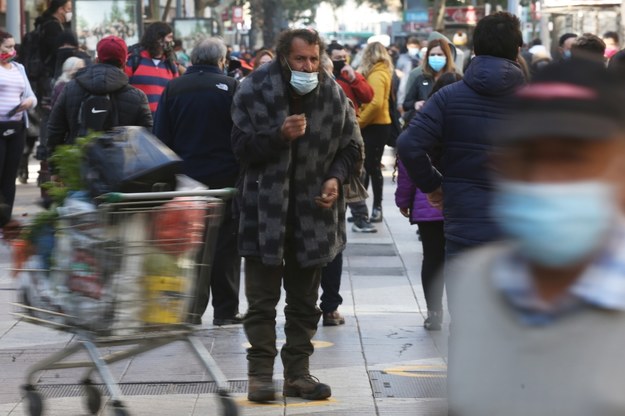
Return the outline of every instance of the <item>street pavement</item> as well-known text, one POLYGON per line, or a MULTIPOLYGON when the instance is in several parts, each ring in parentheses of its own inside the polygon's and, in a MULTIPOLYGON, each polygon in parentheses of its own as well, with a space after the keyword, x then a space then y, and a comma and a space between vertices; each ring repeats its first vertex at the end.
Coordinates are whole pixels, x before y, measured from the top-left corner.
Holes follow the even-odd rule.
MULTIPOLYGON (((384 160, 385 174, 384 222, 377 225, 377 234, 354 234, 348 223, 348 246, 345 253, 341 293, 345 301, 339 310, 346 317, 346 324, 339 327, 320 327, 315 337, 316 350, 311 361, 311 373, 332 386, 332 398, 318 402, 282 397, 270 404, 255 404, 246 401, 246 338, 241 326, 213 327, 211 307, 203 318, 204 323, 197 334, 228 379, 241 415, 348 415, 413 416, 446 414, 444 398, 447 332, 428 332, 422 327, 427 312, 420 279, 421 245, 416 235, 416 226, 411 226, 395 207, 393 194, 395 186, 391 179, 394 162, 391 149, 387 148, 384 160)), ((221 415, 219 401, 214 392, 214 385, 186 344, 178 342, 112 365, 111 369, 124 394, 124 404, 131 415, 221 415)), ((6 269, 10 266, 10 250, 2 243, 0 252, 0 415, 29 415, 23 401, 20 386, 24 383, 28 367, 70 343, 74 335, 15 320, 11 313, 16 309, 8 303, 17 299, 16 284, 6 269)), ((44 398, 44 415, 58 416, 88 415, 79 385, 84 369, 44 370, 37 379, 44 398)), ((34 204, 40 193, 31 179, 27 185, 18 184, 15 216, 27 219, 40 209, 34 204)), ((283 340, 284 316, 280 302, 278 317, 278 339, 283 340)), ((282 367, 278 357, 274 377, 278 386, 282 384, 282 367)), ((109 402, 105 403, 98 415, 115 414, 109 402)), ((240 310, 245 312, 247 305, 242 286, 240 310)), ((30 167, 31 178, 37 177, 35 161, 30 167)), ((108 346, 103 353, 115 349, 108 346)))

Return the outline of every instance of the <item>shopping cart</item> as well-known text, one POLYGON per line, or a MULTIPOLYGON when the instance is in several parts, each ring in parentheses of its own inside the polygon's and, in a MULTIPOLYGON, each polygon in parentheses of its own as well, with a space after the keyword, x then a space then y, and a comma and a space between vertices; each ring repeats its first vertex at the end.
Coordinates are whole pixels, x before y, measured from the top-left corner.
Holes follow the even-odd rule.
POLYGON ((229 383, 214 359, 194 333, 190 311, 196 277, 200 267, 210 267, 216 237, 223 214, 223 199, 231 198, 233 191, 225 189, 193 192, 174 192, 104 195, 96 209, 81 209, 81 205, 70 204, 60 211, 60 216, 41 245, 19 271, 22 282, 20 303, 16 303, 18 319, 76 334, 71 344, 31 367, 24 388, 26 406, 30 416, 40 416, 43 411, 43 399, 36 387, 38 373, 45 370, 75 368, 86 368, 82 381, 86 405, 91 414, 98 413, 102 405, 102 394, 91 378, 96 371, 110 396, 110 404, 116 416, 129 415, 123 404, 120 389, 109 368, 109 364, 179 341, 185 342, 203 365, 216 385, 224 416, 238 415, 236 404, 229 396, 229 383), (85 350, 90 360, 69 362, 70 357, 85 350), (123 347, 115 352, 102 355, 100 347, 123 347), (54 246, 48 254, 41 254, 47 246, 54 246), (51 237, 53 244, 45 244, 51 237))

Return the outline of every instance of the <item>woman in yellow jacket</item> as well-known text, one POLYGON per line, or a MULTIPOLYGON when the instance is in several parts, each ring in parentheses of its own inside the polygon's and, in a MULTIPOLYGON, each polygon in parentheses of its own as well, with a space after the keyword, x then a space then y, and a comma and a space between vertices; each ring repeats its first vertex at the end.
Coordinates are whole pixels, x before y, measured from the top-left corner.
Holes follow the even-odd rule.
POLYGON ((381 161, 386 143, 390 133, 391 119, 389 113, 389 98, 391 90, 393 67, 392 60, 385 47, 380 42, 372 42, 365 48, 359 70, 374 90, 374 96, 372 101, 361 108, 359 122, 365 146, 365 157, 364 166, 366 175, 364 184, 367 189, 370 177, 373 194, 373 207, 370 222, 382 222, 382 206, 383 178, 381 170, 381 161))

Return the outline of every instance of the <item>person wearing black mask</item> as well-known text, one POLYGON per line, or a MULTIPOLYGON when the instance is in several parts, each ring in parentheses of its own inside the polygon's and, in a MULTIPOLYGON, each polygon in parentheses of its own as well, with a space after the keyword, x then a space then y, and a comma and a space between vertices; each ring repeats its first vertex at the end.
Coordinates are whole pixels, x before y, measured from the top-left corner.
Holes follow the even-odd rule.
MULTIPOLYGON (((355 71, 347 62, 347 53, 344 47, 338 43, 333 43, 328 46, 327 53, 333 63, 333 75, 335 79, 347 96, 353 103, 357 118, 359 115, 359 109, 362 104, 366 104, 371 102, 374 95, 373 90, 363 75, 355 71)), ((351 230, 355 232, 374 233, 378 231, 368 220, 368 211, 365 201, 358 203, 352 203, 348 204, 352 213, 350 220, 354 222, 351 230)))

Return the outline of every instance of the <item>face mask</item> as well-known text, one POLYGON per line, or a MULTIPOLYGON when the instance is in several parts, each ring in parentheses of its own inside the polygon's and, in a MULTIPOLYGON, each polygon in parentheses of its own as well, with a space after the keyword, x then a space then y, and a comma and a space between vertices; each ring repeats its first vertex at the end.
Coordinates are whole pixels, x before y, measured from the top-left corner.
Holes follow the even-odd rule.
POLYGON ((408 52, 409 56, 414 58, 418 56, 419 52, 419 48, 408 48, 408 52))
POLYGON ((341 70, 345 67, 346 63, 346 61, 344 60, 336 60, 338 61, 333 61, 333 67, 334 73, 340 73, 341 70))
POLYGON ((570 59, 572 54, 571 55, 571 50, 565 50, 564 49, 563 54, 564 59, 570 59))
POLYGON ((11 62, 16 56, 16 51, 14 50, 13 52, 7 53, 1 53, 0 56, 0 61, 7 63, 11 62))
POLYGON ((71 12, 65 12, 65 20, 67 23, 71 22, 73 15, 73 13, 71 12))
POLYGON ((445 56, 429 56, 428 59, 428 64, 435 72, 439 72, 446 64, 447 60, 445 56))
POLYGON ((604 182, 596 181, 550 184, 535 184, 506 181, 500 184, 493 205, 493 215, 503 231, 518 242, 521 254, 535 264, 550 267, 562 267, 577 264, 600 248, 618 215, 618 204, 616 200, 614 187, 604 182))
POLYGON ((317 86, 319 81, 318 78, 318 72, 308 73, 307 72, 295 71, 291 69, 287 61, 285 60, 287 66, 291 72, 290 84, 298 95, 305 95, 309 93, 314 90, 317 86))
POLYGON ((163 51, 167 53, 169 53, 173 51, 174 43, 173 41, 168 42, 164 41, 162 44, 163 51))

